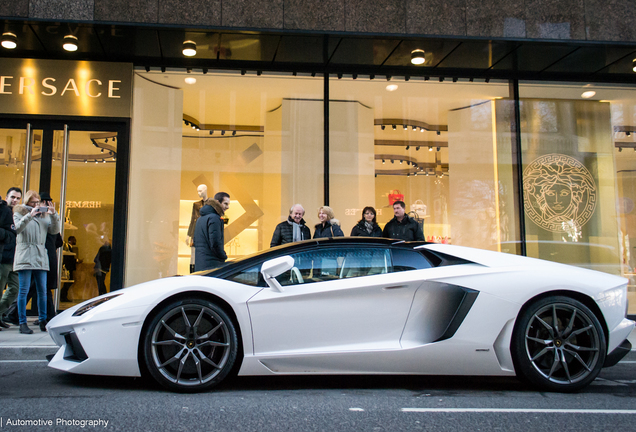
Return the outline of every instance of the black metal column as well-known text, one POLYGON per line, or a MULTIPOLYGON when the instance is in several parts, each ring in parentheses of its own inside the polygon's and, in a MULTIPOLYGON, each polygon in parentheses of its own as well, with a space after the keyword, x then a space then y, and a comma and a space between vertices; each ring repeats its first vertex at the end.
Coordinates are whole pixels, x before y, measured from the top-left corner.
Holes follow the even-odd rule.
POLYGON ((324 177, 324 205, 329 206, 329 133, 329 75, 326 71, 324 74, 324 108, 323 112, 324 122, 324 171, 323 175, 324 177))
POLYGON ((520 122, 520 108, 519 85, 519 81, 515 79, 510 80, 510 96, 513 102, 513 112, 511 128, 512 142, 513 178, 515 180, 515 198, 517 202, 518 213, 520 249, 519 252, 522 256, 527 256, 526 247, 525 214, 524 209, 523 172, 521 133, 520 122))
MULTIPOLYGON (((52 163, 53 147, 53 140, 54 134, 53 127, 49 126, 43 128, 41 159, 40 174, 39 192, 50 192, 52 163)), ((30 184, 30 188, 33 189, 34 185, 30 184)))

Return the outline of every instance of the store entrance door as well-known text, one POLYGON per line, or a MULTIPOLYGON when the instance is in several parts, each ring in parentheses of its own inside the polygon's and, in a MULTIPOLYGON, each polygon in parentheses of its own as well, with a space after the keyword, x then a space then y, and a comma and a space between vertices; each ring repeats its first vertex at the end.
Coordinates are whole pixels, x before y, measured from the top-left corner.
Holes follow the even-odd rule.
POLYGON ((113 254, 114 246, 123 251, 125 228, 116 214, 125 214, 125 186, 123 195, 117 191, 118 172, 121 168, 118 158, 122 146, 128 148, 128 126, 119 122, 62 121, 27 119, 0 121, 0 193, 3 197, 11 186, 23 189, 23 195, 29 190, 50 194, 61 217, 62 223, 60 235, 48 239, 60 246, 56 251, 57 265, 51 268, 48 280, 48 287, 54 289, 55 309, 65 309, 73 305, 122 286, 123 264, 123 252, 121 259, 113 254))

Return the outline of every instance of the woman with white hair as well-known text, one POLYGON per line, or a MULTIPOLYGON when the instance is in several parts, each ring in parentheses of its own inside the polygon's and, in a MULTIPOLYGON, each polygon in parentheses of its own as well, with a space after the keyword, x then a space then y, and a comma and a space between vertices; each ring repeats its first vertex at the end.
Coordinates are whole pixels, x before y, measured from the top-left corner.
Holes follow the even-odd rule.
POLYGON ((335 218, 333 210, 327 206, 323 206, 319 208, 318 216, 320 223, 315 226, 314 239, 319 238, 323 238, 342 237, 345 235, 339 225, 339 221, 335 218))

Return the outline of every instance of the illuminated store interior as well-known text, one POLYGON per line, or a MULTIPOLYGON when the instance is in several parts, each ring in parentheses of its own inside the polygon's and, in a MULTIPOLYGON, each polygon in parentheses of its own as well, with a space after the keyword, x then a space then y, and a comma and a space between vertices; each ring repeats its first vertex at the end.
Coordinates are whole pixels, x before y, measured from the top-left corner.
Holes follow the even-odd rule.
MULTIPOLYGON (((421 222, 426 240, 520 254, 521 229, 525 229, 526 255, 600 270, 633 278, 635 260, 630 243, 636 232, 634 220, 636 143, 631 129, 635 123, 636 89, 623 86, 520 82, 520 121, 524 210, 523 226, 519 214, 520 188, 515 183, 516 158, 513 137, 513 102, 507 81, 458 79, 453 80, 395 77, 387 79, 333 75, 329 81, 329 202, 346 235, 361 218, 361 209, 368 205, 376 207, 381 227, 393 217, 391 201, 402 198, 410 215, 421 222)), ((221 190, 230 193, 232 200, 225 236, 227 256, 233 259, 268 248, 275 225, 287 218, 289 207, 298 202, 306 209, 305 222, 314 230, 318 208, 324 204, 325 165, 323 79, 306 74, 206 73, 137 71, 135 79, 130 220, 141 222, 128 233, 142 232, 128 248, 153 251, 152 257, 128 254, 127 283, 189 272, 192 251, 185 241, 199 184, 208 185, 208 197, 221 190), (151 183, 160 196, 135 195, 151 183)))

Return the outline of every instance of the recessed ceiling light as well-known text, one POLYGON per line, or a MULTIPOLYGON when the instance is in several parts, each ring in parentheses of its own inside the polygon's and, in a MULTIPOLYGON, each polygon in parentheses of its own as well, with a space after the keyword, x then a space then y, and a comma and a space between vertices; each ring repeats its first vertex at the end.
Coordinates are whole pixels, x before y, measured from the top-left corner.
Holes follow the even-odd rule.
POLYGON ((77 42, 78 42, 78 38, 72 35, 67 35, 64 37, 64 41, 63 46, 64 50, 71 52, 77 51, 78 47, 77 42))
POLYGON ((398 85, 394 84, 390 84, 386 86, 386 90, 391 92, 396 90, 398 89, 398 85))
POLYGON ((185 83, 190 84, 195 84, 197 82, 196 78, 192 77, 186 77, 185 79, 185 83))
POLYGON ((183 55, 190 57, 195 56, 196 54, 196 43, 193 41, 189 40, 183 42, 183 47, 182 51, 183 55))
POLYGON ((634 59, 633 60, 632 64, 633 68, 633 71, 636 72, 636 58, 634 59))
POLYGON ((411 52, 411 63, 415 65, 421 65, 425 63, 425 51, 421 49, 416 49, 412 51, 411 52))
POLYGON ((585 98, 587 99, 592 97, 595 96, 596 92, 594 91, 586 91, 581 94, 582 99, 583 98, 585 98))
POLYGON ((2 34, 2 39, 1 43, 2 47, 6 48, 7 49, 15 49, 17 46, 17 37, 14 33, 6 32, 2 34))

